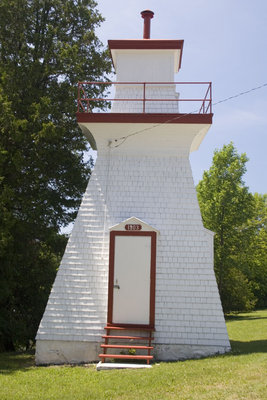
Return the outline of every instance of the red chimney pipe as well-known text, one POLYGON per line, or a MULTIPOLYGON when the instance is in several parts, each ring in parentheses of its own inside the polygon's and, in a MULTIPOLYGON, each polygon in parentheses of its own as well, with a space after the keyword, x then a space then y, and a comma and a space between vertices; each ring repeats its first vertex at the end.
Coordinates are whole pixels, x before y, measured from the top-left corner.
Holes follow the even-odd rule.
POLYGON ((145 10, 141 12, 141 15, 144 20, 144 26, 143 35, 143 39, 150 39, 150 21, 153 17, 154 16, 154 12, 150 10, 145 10))

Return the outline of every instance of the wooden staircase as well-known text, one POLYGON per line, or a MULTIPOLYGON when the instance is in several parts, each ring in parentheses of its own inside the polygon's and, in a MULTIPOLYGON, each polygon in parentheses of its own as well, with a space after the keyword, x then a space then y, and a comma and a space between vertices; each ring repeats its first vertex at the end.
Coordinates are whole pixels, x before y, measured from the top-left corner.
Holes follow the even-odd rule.
POLYGON ((104 344, 100 345, 104 352, 98 356, 104 364, 105 359, 109 359, 136 360, 141 360, 146 361, 148 365, 154 356, 150 354, 154 347, 150 345, 153 339, 152 335, 154 329, 149 328, 131 327, 111 326, 107 325, 104 329, 106 330, 106 334, 101 337, 104 339, 104 344), (141 336, 137 335, 130 335, 128 334, 133 331, 141 332, 141 336), (135 353, 140 351, 144 354, 137 354, 135 353), (112 353, 108 352, 110 348, 112 353), (121 348, 122 352, 118 352, 121 348))

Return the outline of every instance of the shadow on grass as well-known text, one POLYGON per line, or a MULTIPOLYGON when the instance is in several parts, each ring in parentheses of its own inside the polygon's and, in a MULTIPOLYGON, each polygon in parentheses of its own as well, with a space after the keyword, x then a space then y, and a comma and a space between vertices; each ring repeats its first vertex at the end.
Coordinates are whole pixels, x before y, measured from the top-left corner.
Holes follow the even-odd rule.
POLYGON ((31 368, 35 366, 34 357, 33 353, 23 353, 11 352, 9 353, 0 353, 0 374, 10 374, 14 373, 19 370, 23 372, 27 371, 31 368))
MULTIPOLYGON (((0 375, 10 375, 15 373, 18 371, 22 372, 26 372, 35 367, 35 362, 33 353, 21 353, 12 352, 8 353, 0 353, 0 375)), ((231 340, 231 345, 232 351, 230 355, 234 356, 250 354, 257 353, 267 353, 267 340, 243 341, 239 341, 231 340)), ((221 355, 222 357, 229 356, 229 352, 228 354, 221 355)), ((173 361, 174 364, 177 361, 173 361)))
POLYGON ((248 316, 232 315, 226 315, 225 318, 226 321, 233 321, 237 320, 235 321, 250 320, 258 320, 267 319, 267 317, 248 316))
POLYGON ((267 340, 260 340, 244 342, 231 340, 232 354, 235 355, 247 354, 258 353, 267 353, 267 340))

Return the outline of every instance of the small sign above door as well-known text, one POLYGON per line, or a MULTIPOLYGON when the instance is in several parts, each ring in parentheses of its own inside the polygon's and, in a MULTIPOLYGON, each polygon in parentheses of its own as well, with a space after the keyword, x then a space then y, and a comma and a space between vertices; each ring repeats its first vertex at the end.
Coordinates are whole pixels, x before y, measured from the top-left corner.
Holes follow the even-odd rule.
POLYGON ((125 226, 125 230, 130 231, 138 231, 142 230, 142 225, 138 224, 126 224, 125 226))

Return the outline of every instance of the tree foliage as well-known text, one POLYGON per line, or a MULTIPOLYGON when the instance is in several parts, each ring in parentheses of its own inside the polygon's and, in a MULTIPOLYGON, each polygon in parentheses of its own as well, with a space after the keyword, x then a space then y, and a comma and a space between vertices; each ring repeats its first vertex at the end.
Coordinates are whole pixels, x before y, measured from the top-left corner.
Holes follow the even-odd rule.
POLYGON ((98 80, 110 72, 111 65, 108 53, 102 46, 95 34, 95 29, 104 20, 96 9, 97 3, 91 0, 2 0, 0 4, 0 253, 1 276, 0 297, 0 348, 11 349, 17 344, 28 345, 35 335, 60 258, 66 243, 66 238, 59 235, 60 228, 70 223, 74 218, 89 177, 92 160, 84 162, 84 152, 88 147, 76 121, 76 85, 78 80, 98 80))
POLYGON ((204 172, 203 178, 197 186, 198 197, 204 225, 216 233, 214 241, 215 254, 214 265, 216 277, 224 311, 242 311, 252 309, 256 303, 261 304, 265 302, 266 294, 264 287, 266 280, 267 267, 265 254, 266 244, 266 196, 252 195, 241 179, 246 171, 246 164, 248 160, 245 154, 238 154, 232 143, 214 152, 213 163, 209 170, 204 172))
POLYGON ((262 195, 255 192, 254 197, 254 203, 255 207, 254 212, 254 216, 248 221, 248 229, 252 230, 253 234, 249 243, 242 253, 240 253, 240 263, 242 266, 244 272, 252 284, 254 294, 257 299, 257 307, 267 307, 267 194, 262 195))

